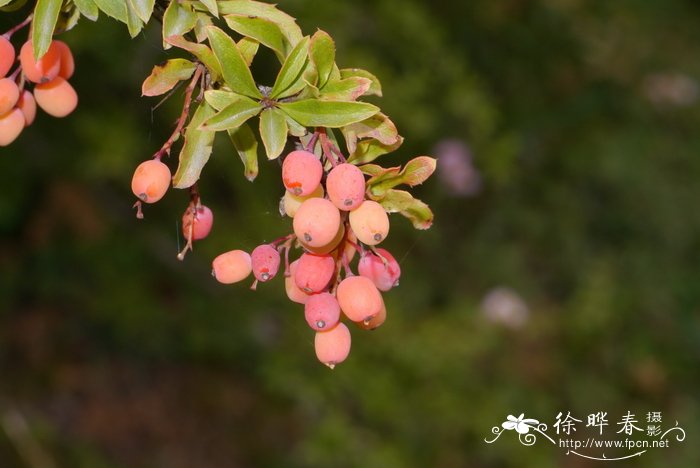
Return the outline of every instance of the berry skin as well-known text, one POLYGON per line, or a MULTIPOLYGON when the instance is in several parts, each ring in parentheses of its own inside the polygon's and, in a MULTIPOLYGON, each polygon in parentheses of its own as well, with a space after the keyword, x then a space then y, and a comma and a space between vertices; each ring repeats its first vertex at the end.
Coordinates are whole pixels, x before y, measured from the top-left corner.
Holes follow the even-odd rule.
POLYGON ((322 331, 329 330, 337 324, 340 318, 340 307, 335 297, 331 293, 323 292, 324 293, 314 294, 309 297, 305 305, 305 318, 310 327, 316 331, 322 331))
POLYGON ((216 280, 224 284, 232 284, 243 280, 249 276, 252 270, 251 256, 247 252, 240 250, 233 250, 219 255, 212 261, 212 273, 216 280))
POLYGON ((61 77, 57 77, 49 82, 35 85, 34 96, 39 107, 47 113, 52 116, 60 118, 68 115, 76 109, 78 102, 78 98, 77 94, 71 85, 66 80, 61 77))
POLYGON ((193 241, 206 238, 210 232, 212 228, 214 218, 213 213, 209 208, 201 204, 196 210, 193 217, 191 208, 188 208, 182 218, 182 228, 183 236, 187 239, 191 233, 193 241))
POLYGON ((284 185, 286 189, 295 195, 300 196, 308 196, 317 188, 320 183, 323 173, 323 168, 319 158, 312 153, 307 151, 300 150, 291 152, 284 160, 282 167, 282 176, 284 185))
POLYGON ((16 53, 14 48, 10 41, 7 38, 0 36, 0 77, 5 77, 11 68, 14 62, 16 57, 16 53))
POLYGON ((280 255, 278 250, 270 244, 264 244, 255 248, 251 254, 253 274, 258 281, 265 282, 275 277, 278 271, 280 264, 280 255))
POLYGON ((13 142, 21 133, 25 125, 25 119, 20 109, 16 108, 0 116, 0 146, 6 146, 13 142))
POLYGON ((291 301, 302 304, 306 303, 310 296, 310 295, 301 290, 297 285, 295 281, 295 274, 297 266, 299 261, 297 260, 289 265, 290 276, 285 277, 285 289, 288 297, 291 301))
POLYGON ((357 325, 361 328, 367 330, 373 330, 379 327, 385 322, 386 318, 386 307, 383 305, 379 313, 370 319, 361 322, 357 322, 357 325))
POLYGON ((306 253, 299 258, 294 277, 297 286, 303 291, 307 293, 317 293, 323 291, 328 285, 332 277, 335 270, 335 260, 329 255, 318 255, 306 253))
POLYGON ((25 126, 31 125, 35 119, 36 115, 37 107, 36 102, 32 93, 28 90, 24 90, 21 94, 19 99, 17 103, 17 108, 21 110, 25 120, 25 126))
POLYGON ((326 186, 328 193, 330 199, 339 210, 350 211, 358 207, 364 199, 365 191, 365 181, 364 176, 359 168, 352 164, 344 163, 338 165, 329 172, 326 182, 326 186))
POLYGON ((351 276, 345 278, 338 286, 336 293, 337 299, 344 314, 351 320, 355 322, 369 321, 375 316, 379 314, 383 306, 383 300, 379 291, 371 280, 363 276, 351 276))
POLYGON ((383 241, 387 236, 389 231, 389 221, 387 213, 379 203, 371 200, 365 200, 358 208, 350 212, 349 217, 350 225, 358 240, 367 245, 376 245, 383 241))
POLYGON ((310 198, 323 198, 324 194, 323 186, 320 183, 317 188, 308 196, 297 196, 286 190, 281 202, 280 210, 282 215, 287 215, 293 219, 298 209, 304 201, 310 198))
POLYGON ((132 178, 132 192, 142 201, 148 203, 154 203, 160 200, 165 194, 170 184, 171 178, 171 173, 167 165, 156 159, 145 161, 138 166, 132 178))
POLYGON ((13 79, 8 78, 2 78, 0 81, 0 115, 4 115, 14 108, 20 96, 19 88, 13 79))
POLYGON ((388 291, 397 285, 401 274, 401 270, 399 264, 391 254, 384 249, 379 248, 375 250, 380 256, 374 254, 368 251, 360 260, 358 266, 359 274, 372 280, 376 287, 381 291, 388 291))
POLYGON ((59 76, 67 80, 72 77, 75 69, 75 65, 73 56, 71 51, 68 45, 62 41, 56 39, 54 42, 59 51, 60 57, 60 63, 59 76))
POLYGON ((20 63, 24 74, 27 79, 35 83, 46 83, 54 79, 58 76, 61 65, 61 52, 60 47, 56 46, 55 41, 52 42, 47 52, 37 61, 34 60, 34 52, 32 44, 29 41, 24 44, 20 50, 20 63))
POLYGON ((344 323, 340 322, 330 330, 316 333, 314 342, 316 355, 318 360, 332 369, 338 364, 344 361, 349 354, 351 346, 351 338, 350 331, 344 323))
POLYGON ((340 212, 329 200, 321 198, 310 198, 303 202, 297 211, 293 221, 294 232, 299 240, 310 247, 315 248, 323 247, 332 242, 337 234, 340 224, 340 212))
POLYGON ((302 241, 299 241, 305 249, 310 252, 315 254, 322 255, 328 254, 337 248, 343 238, 345 234, 345 228, 343 224, 340 224, 337 232, 332 241, 325 245, 321 247, 312 247, 302 241))

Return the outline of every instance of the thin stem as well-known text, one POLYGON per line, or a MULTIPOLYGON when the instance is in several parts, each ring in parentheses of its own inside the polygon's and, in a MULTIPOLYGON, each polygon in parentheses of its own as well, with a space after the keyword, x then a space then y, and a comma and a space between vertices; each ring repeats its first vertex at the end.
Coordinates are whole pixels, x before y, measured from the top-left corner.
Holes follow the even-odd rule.
POLYGON ((9 30, 3 34, 1 35, 5 38, 9 40, 15 32, 19 31, 20 30, 29 24, 30 24, 33 19, 33 13, 32 13, 23 21, 9 30))
POLYGON ((311 137, 307 146, 305 149, 309 152, 313 152, 313 149, 318 139, 319 135, 318 131, 315 131, 311 137))
POLYGON ((319 135, 319 140, 321 144, 323 152, 327 161, 331 163, 332 167, 336 167, 338 163, 332 150, 330 142, 327 136, 326 131, 323 127, 317 131, 319 135))
POLYGON ((190 187, 190 202, 187 209, 186 208, 185 216, 189 218, 189 223, 185 237, 186 237, 186 244, 182 251, 178 253, 177 257, 180 261, 184 260, 186 253, 193 250, 193 241, 195 221, 198 210, 201 206, 201 199, 198 190, 197 184, 196 183, 190 187))
POLYGON ((274 247, 275 247, 279 244, 284 242, 285 243, 290 241, 296 238, 296 234, 292 233, 291 234, 284 236, 273 241, 268 244, 274 247))

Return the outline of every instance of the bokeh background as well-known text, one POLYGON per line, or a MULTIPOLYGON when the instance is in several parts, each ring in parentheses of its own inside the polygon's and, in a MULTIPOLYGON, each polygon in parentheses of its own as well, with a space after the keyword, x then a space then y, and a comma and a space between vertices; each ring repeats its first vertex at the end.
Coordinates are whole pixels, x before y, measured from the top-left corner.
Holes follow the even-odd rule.
MULTIPOLYGON (((664 427, 682 425, 688 438, 618 466, 700 466, 700 209, 700 107, 700 4, 691 0, 492 0, 455 2, 407 0, 282 0, 279 6, 294 15, 308 34, 322 27, 337 40, 339 65, 370 69, 383 80, 384 98, 376 101, 397 124, 407 143, 384 162, 395 165, 422 153, 439 157, 440 172, 415 192, 436 211, 434 228, 420 233, 397 214, 385 245, 402 262, 402 285, 386 295, 390 319, 377 332, 354 332, 351 357, 332 372, 317 362, 301 308, 287 300, 280 280, 251 292, 246 285, 220 286, 209 277, 210 259, 224 250, 253 247, 290 231, 276 209, 281 192, 279 163, 261 161, 261 176, 251 185, 228 141, 220 140, 200 183, 203 199, 216 213, 214 232, 180 263, 178 223, 189 197, 174 190, 139 221, 134 218, 129 182, 134 168, 165 141, 182 104, 179 94, 155 111, 156 99, 140 99, 140 84, 153 66, 175 53, 162 51, 156 24, 131 41, 124 26, 104 17, 96 24, 86 21, 61 37, 74 48, 78 68, 73 82, 82 99, 78 112, 60 121, 43 115, 10 147, 0 150, 0 465, 4 467, 444 467, 599 466, 541 441, 525 448, 509 433, 490 446, 483 441, 509 415, 523 413, 551 425, 560 410, 580 418, 600 410, 609 412, 611 439, 622 414, 661 411, 664 427)), ((0 15, 0 31, 5 31, 27 12, 0 15)), ((257 72, 274 77, 274 70, 262 60, 257 72)))

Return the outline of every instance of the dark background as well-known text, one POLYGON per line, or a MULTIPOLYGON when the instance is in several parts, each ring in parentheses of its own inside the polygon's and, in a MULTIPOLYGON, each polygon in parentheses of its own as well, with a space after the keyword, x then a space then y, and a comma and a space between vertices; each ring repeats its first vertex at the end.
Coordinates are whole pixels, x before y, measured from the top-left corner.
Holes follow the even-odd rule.
MULTIPOLYGON (((336 39, 340 66, 371 69, 383 81, 384 99, 375 100, 396 123, 407 143, 383 162, 393 166, 420 154, 439 155, 442 171, 415 192, 436 211, 435 227, 422 233, 396 214, 385 246, 402 262, 401 286, 387 294, 388 322, 374 333, 354 331, 351 357, 332 372, 317 362, 300 306, 287 301, 281 280, 249 291, 246 284, 220 286, 208 276, 212 257, 228 249, 250 249, 288 233, 291 224, 276 211, 281 189, 279 163, 261 160, 261 175, 251 185, 229 143, 221 138, 199 184, 204 201, 215 211, 214 231, 182 263, 176 260, 179 220, 188 200, 187 192, 173 190, 140 221, 135 220, 129 183, 134 168, 166 140, 181 106, 181 94, 153 112, 157 99, 140 97, 140 84, 154 66, 174 53, 162 51, 157 23, 131 41, 124 26, 104 17, 96 24, 85 21, 61 37, 73 47, 78 68, 72 81, 82 100, 77 111, 62 121, 43 115, 11 146, 0 152, 0 467, 231 467, 235 466, 364 467, 579 467, 600 465, 566 453, 540 437, 535 447, 523 447, 510 432, 491 445, 483 441, 510 414, 536 418, 551 426, 560 410, 584 420, 577 433, 584 439, 586 414, 609 411, 609 439, 621 439, 616 422, 630 410, 646 429, 645 413, 660 410, 665 429, 679 422, 688 438, 616 466, 700 466, 700 371, 700 183, 698 80, 700 73, 700 5, 692 0, 492 0, 458 2, 403 0, 283 0, 279 6, 297 17, 306 34, 322 27, 336 39)), ((22 19, 26 11, 0 15, 0 33, 22 19)), ((262 58, 255 73, 273 78, 272 61, 262 58)), ((605 451, 608 457, 631 452, 605 451)))

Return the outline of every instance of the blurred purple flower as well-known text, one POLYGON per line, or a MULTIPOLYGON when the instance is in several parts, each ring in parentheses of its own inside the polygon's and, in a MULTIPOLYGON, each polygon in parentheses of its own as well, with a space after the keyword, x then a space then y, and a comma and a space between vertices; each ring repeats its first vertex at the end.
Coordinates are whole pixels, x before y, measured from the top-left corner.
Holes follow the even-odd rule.
POLYGON ((483 314, 491 321, 514 329, 521 328, 527 321, 529 314, 529 309, 526 303, 516 292, 509 288, 505 287, 497 287, 488 292, 482 301, 480 307, 483 314))
POLYGON ((437 173, 442 186, 445 187, 449 194, 454 196, 461 197, 475 196, 481 191, 482 183, 480 174, 473 164, 473 160, 471 152, 468 146, 462 141, 455 139, 445 139, 438 143, 434 149, 434 153, 438 159, 437 173))

